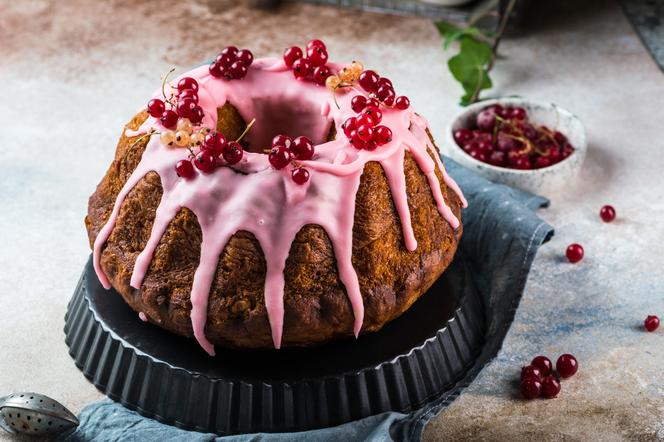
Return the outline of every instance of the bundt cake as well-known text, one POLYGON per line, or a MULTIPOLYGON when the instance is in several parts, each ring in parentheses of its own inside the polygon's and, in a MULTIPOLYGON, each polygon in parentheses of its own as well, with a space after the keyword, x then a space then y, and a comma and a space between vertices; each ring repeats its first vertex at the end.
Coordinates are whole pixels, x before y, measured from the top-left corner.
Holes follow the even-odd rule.
POLYGON ((86 222, 96 273, 104 288, 114 288, 143 319, 179 335, 192 336, 213 356, 214 345, 247 349, 316 345, 335 339, 375 331, 407 310, 436 280, 452 260, 461 233, 460 210, 467 203, 455 182, 447 174, 424 119, 413 111, 407 97, 397 96, 390 80, 354 62, 345 67, 329 62, 324 43, 313 39, 304 51, 296 46, 286 50, 283 58, 254 59, 250 51, 227 46, 211 64, 193 69, 170 83, 167 75, 149 103, 127 124, 118 144, 114 160, 90 200, 86 222))

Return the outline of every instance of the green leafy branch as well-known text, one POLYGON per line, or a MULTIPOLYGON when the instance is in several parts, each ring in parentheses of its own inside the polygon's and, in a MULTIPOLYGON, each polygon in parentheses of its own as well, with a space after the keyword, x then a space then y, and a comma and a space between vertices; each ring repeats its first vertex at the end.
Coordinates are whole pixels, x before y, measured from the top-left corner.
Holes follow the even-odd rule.
MULTIPOLYGON (((448 60, 448 67, 453 76, 463 87, 464 93, 459 103, 464 106, 479 101, 481 91, 492 87, 492 82, 489 74, 495 64, 499 45, 516 0, 511 0, 501 15, 496 32, 492 34, 473 26, 462 27, 446 22, 440 22, 436 23, 439 32, 444 38, 443 46, 446 51, 453 42, 459 42, 459 52, 448 60)), ((479 20, 475 18, 473 22, 479 20)))

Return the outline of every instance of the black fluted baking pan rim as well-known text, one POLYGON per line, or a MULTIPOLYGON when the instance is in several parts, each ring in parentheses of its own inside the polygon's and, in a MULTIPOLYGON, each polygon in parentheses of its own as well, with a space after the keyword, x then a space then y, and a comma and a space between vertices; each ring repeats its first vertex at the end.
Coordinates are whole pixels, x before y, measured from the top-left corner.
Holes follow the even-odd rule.
POLYGON ((76 365, 96 387, 113 399, 145 416, 186 429, 221 434, 297 431, 333 426, 387 411, 410 412, 453 387, 473 365, 484 344, 486 322, 481 298, 461 257, 458 253, 453 263, 438 281, 405 313, 378 332, 316 348, 245 352, 217 348, 217 357, 209 358, 193 340, 178 336, 141 321, 116 292, 102 289, 89 260, 68 306, 65 318, 65 339, 76 365))

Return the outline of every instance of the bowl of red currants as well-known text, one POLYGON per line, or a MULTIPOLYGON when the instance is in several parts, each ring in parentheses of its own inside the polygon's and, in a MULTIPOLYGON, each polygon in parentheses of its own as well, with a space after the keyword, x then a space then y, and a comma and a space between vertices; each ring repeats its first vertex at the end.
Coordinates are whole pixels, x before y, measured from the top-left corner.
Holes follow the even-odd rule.
POLYGON ((536 102, 519 98, 506 98, 479 102, 468 107, 448 126, 446 151, 455 160, 491 180, 534 193, 545 193, 559 189, 577 174, 584 160, 587 148, 585 130, 579 119, 573 114, 551 103, 536 102))

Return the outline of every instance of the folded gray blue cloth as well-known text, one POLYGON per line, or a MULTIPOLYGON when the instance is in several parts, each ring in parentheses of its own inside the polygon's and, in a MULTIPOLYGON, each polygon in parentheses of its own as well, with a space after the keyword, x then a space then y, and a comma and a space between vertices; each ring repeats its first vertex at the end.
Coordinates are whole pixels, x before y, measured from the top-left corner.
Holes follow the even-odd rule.
POLYGON ((159 440, 164 442, 177 440, 235 442, 260 441, 371 441, 418 440, 426 423, 455 399, 499 350, 518 306, 532 262, 539 246, 553 235, 553 228, 536 216, 533 211, 548 204, 548 200, 506 186, 495 184, 463 168, 453 161, 445 158, 446 167, 462 188, 470 204, 463 214, 464 230, 459 252, 473 274, 487 310, 488 329, 486 343, 476 362, 464 378, 453 389, 432 400, 423 407, 408 414, 396 413, 384 413, 335 427, 298 433, 256 434, 219 437, 215 435, 186 431, 146 418, 107 399, 87 406, 80 414, 80 425, 76 431, 59 439, 70 442, 78 441, 159 440))

